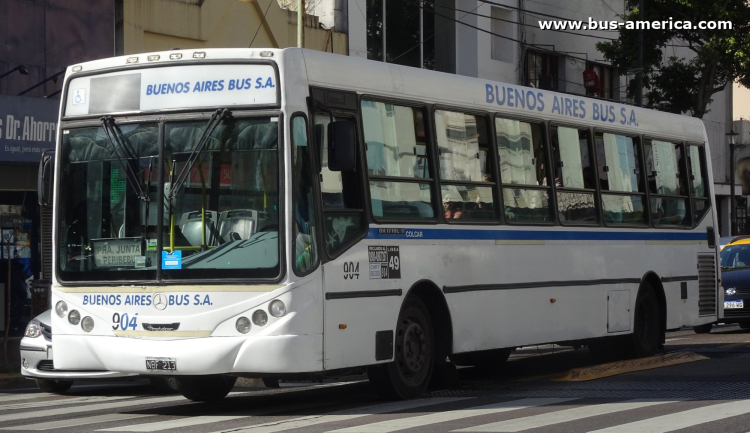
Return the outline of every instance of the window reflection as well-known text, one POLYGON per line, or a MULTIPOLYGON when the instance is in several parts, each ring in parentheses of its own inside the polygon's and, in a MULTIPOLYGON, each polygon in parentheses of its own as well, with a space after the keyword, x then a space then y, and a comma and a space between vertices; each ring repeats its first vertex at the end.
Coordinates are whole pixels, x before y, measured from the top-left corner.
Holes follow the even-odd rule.
POLYGON ((418 108, 408 107, 373 101, 362 101, 362 113, 368 172, 370 176, 370 189, 372 212, 375 217, 407 219, 430 218, 435 217, 432 205, 432 189, 429 181, 430 173, 423 111, 418 108))
POLYGON ((440 160, 440 177, 444 180, 467 181, 491 181, 489 155, 489 146, 486 123, 484 118, 462 113, 438 110, 435 114, 435 123, 437 134, 436 138, 439 150, 440 160))

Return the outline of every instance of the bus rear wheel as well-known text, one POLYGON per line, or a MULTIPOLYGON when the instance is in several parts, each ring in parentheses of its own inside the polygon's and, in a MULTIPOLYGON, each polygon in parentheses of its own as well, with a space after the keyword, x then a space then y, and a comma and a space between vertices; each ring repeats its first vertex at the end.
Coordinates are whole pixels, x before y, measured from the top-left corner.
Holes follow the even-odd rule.
POLYGON ((175 376, 175 383, 179 392, 188 399, 198 402, 204 402, 217 401, 223 399, 232 389, 238 377, 226 375, 206 375, 204 376, 175 376))
POLYGON ((407 399, 419 397, 426 389, 430 381, 434 364, 434 338, 433 327, 426 306, 418 297, 408 296, 399 315, 396 331, 394 353, 394 360, 390 363, 373 366, 368 369, 368 378, 381 396, 391 399, 407 399))
POLYGON ((653 355, 659 351, 661 343, 662 332, 658 301, 652 287, 647 283, 643 283, 637 297, 635 305, 635 317, 633 334, 631 335, 632 353, 635 357, 644 357, 653 355))

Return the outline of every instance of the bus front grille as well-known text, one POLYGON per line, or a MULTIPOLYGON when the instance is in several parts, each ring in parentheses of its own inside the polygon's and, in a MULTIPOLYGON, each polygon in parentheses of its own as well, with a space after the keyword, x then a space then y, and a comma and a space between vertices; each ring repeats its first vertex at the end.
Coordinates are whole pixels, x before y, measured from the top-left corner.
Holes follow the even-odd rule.
POLYGON ((715 256, 712 252, 708 254, 698 254, 697 259, 699 294, 699 316, 716 315, 716 294, 717 296, 716 285, 717 281, 716 276, 716 271, 715 256))
POLYGON ((41 360, 37 365, 37 369, 41 371, 55 371, 52 360, 41 360))

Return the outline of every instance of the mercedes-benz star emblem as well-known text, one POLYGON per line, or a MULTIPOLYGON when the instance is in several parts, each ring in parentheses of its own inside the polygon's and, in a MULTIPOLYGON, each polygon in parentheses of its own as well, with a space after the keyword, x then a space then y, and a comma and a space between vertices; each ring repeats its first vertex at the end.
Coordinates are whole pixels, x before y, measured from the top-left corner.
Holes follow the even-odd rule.
POLYGON ((167 307, 168 303, 167 296, 161 293, 158 293, 153 296, 152 300, 154 307, 158 310, 163 310, 167 307))
POLYGON ((726 295, 731 296, 736 294, 736 289, 734 288, 727 288, 725 292, 726 295))

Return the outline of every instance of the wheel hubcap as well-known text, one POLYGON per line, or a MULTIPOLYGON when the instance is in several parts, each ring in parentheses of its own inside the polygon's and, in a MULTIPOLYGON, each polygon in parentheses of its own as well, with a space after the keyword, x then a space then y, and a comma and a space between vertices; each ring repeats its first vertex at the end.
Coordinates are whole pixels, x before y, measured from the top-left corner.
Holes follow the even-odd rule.
POLYGON ((423 369, 427 360, 427 355, 428 351, 427 344, 427 339, 424 330, 420 324, 410 319, 406 319, 403 323, 402 329, 401 348, 401 359, 399 363, 402 373, 406 376, 411 376, 418 375, 423 369))

